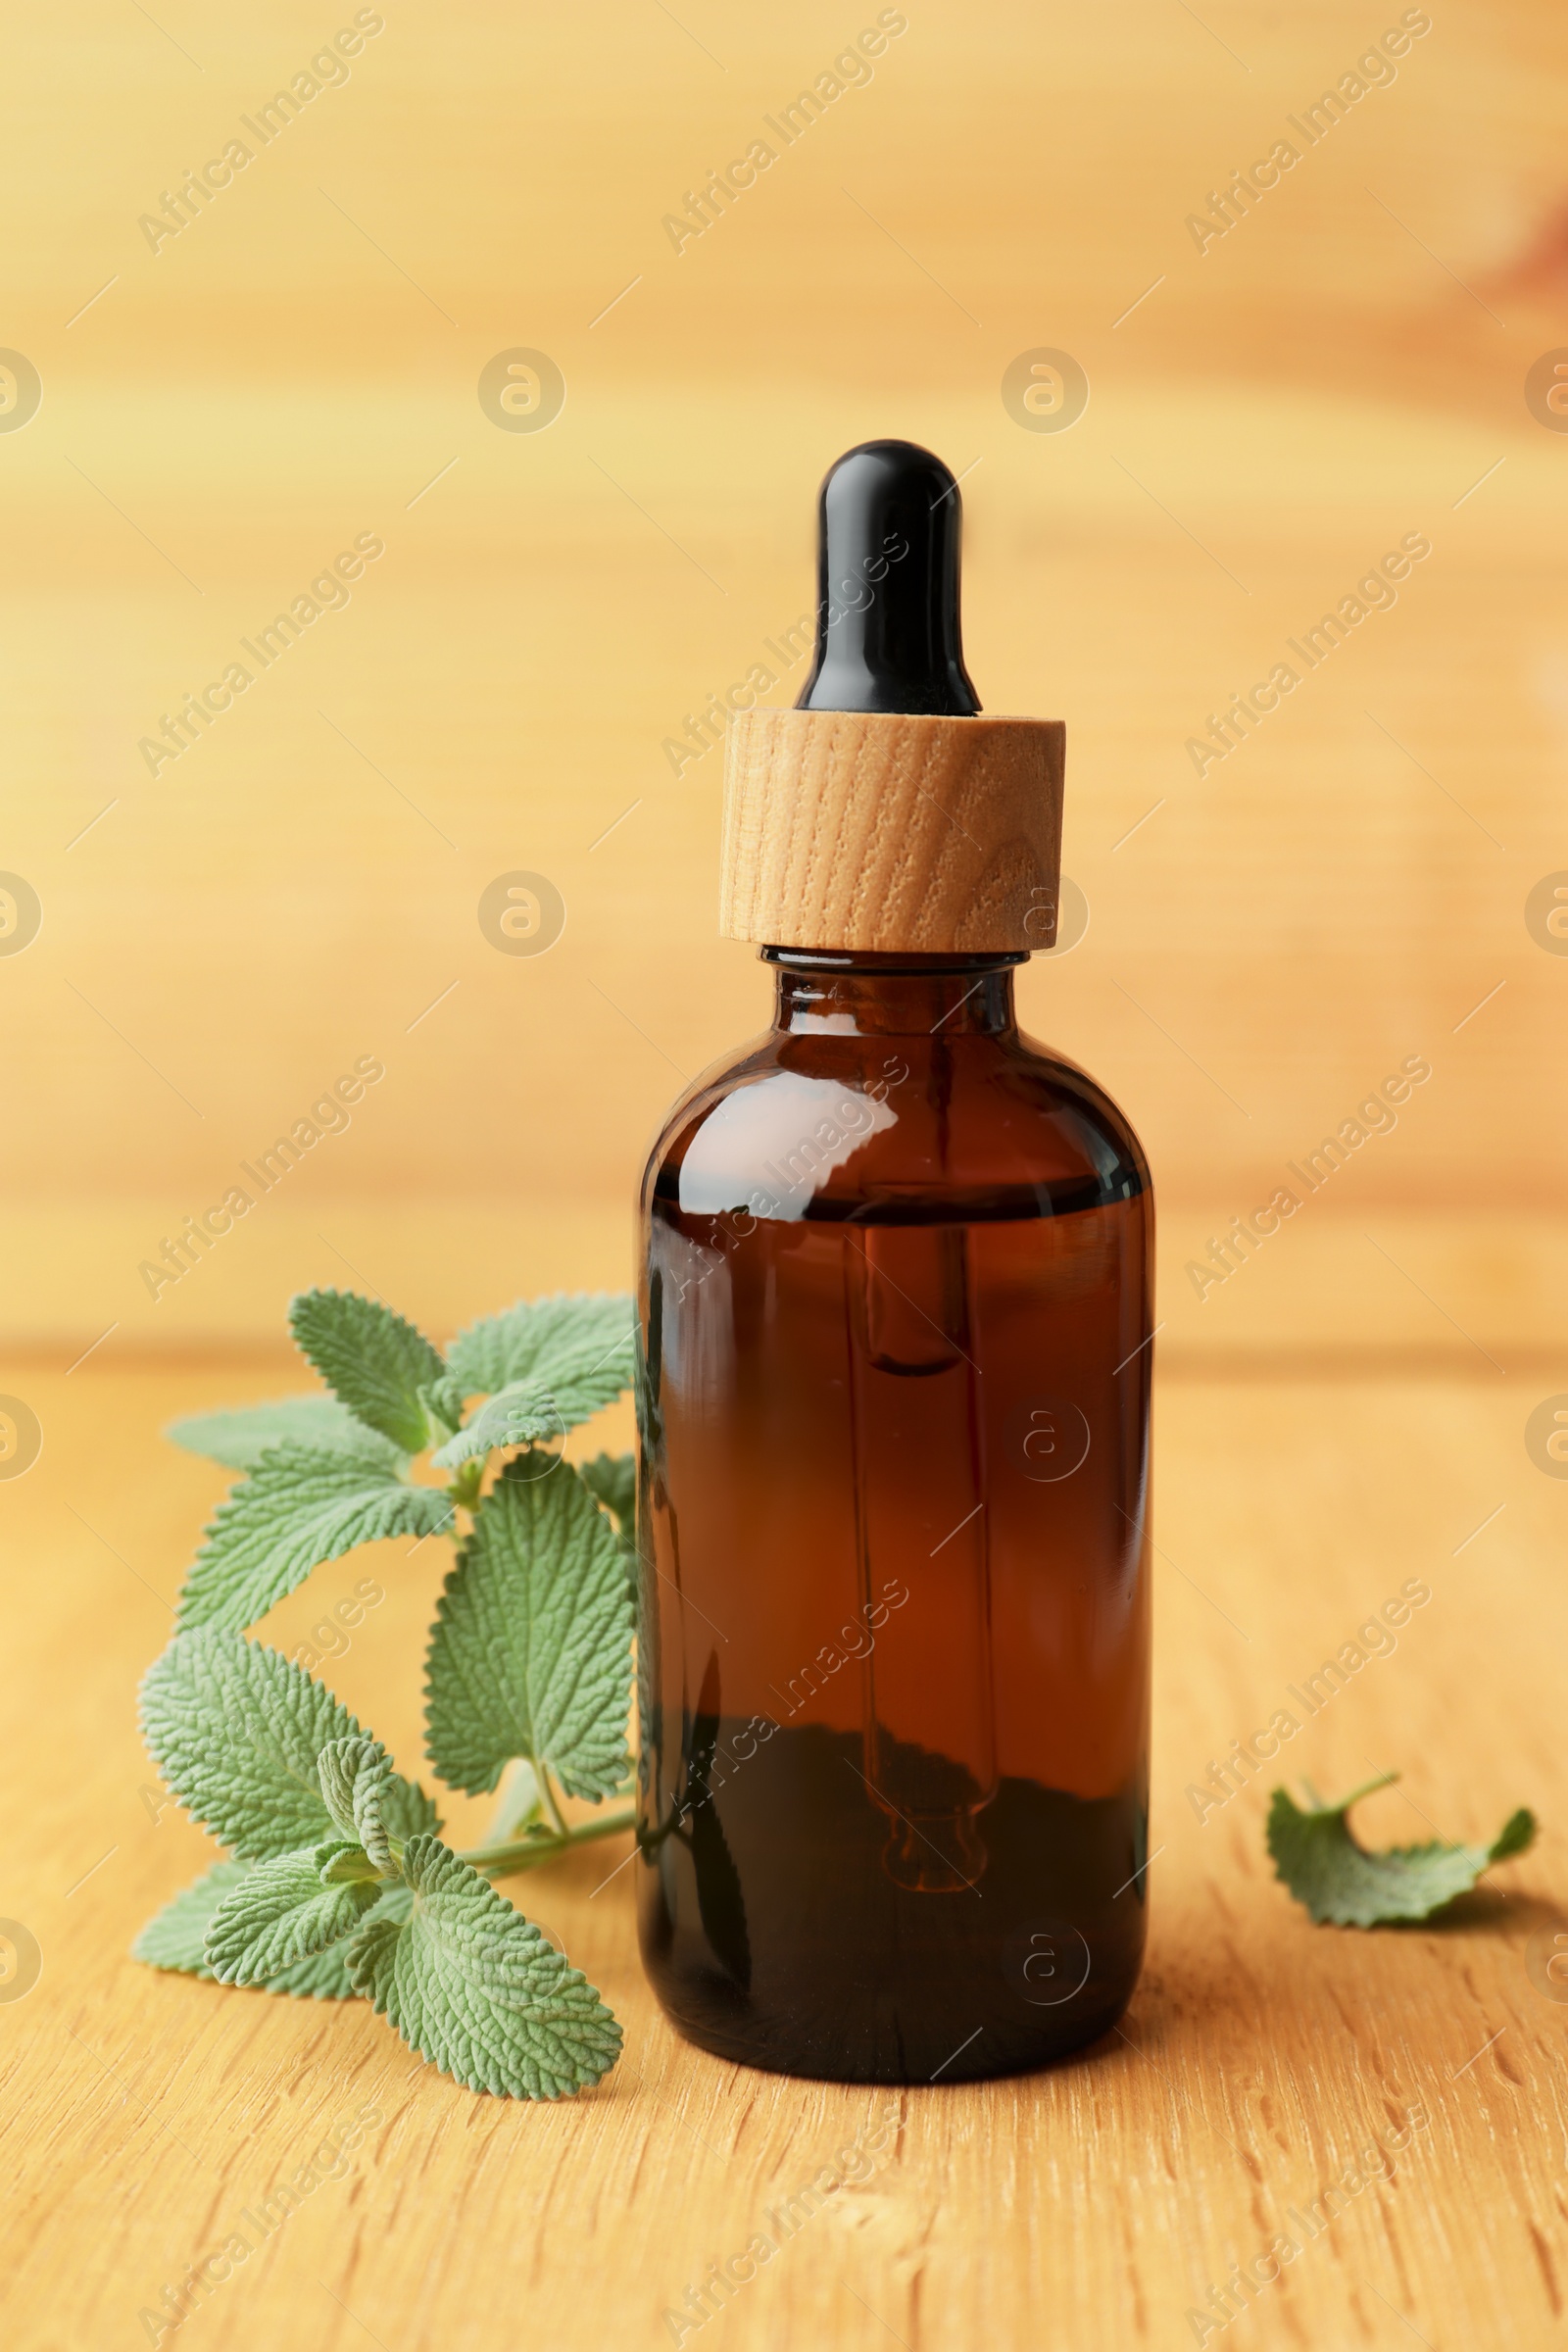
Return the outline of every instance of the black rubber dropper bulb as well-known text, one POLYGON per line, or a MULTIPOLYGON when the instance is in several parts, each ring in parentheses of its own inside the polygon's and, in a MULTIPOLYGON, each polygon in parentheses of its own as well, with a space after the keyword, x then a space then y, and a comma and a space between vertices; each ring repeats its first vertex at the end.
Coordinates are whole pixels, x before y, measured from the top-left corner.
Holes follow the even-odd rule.
POLYGON ((803 710, 952 715, 976 715, 981 705, 963 665, 959 616, 960 498, 956 479, 939 458, 915 444, 887 438, 858 445, 839 459, 824 478, 819 502, 818 606, 814 664, 796 707, 803 710))

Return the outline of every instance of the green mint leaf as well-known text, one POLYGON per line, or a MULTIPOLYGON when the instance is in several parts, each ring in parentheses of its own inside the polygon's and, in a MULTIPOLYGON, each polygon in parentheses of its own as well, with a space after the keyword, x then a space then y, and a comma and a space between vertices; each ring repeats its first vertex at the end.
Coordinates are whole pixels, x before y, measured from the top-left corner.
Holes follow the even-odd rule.
POLYGON ((431 1440, 428 1416, 419 1393, 422 1386, 439 1390, 448 1378, 447 1366, 437 1349, 411 1324, 390 1309, 355 1294, 314 1289, 291 1301, 290 1324, 297 1345, 344 1404, 362 1420, 410 1454, 423 1449, 431 1440))
POLYGON ((403 1869, 414 1901, 408 1925, 374 1915, 361 1927, 347 1952, 351 1981, 415 2050, 466 2088, 543 2100, 568 2095, 599 2081, 618 2055, 622 2033, 595 1990, 484 1878, 434 1838, 417 1838, 405 1852, 403 1869))
POLYGON ((596 1798, 612 1793, 627 1766, 625 1740, 630 1701, 631 1606, 615 1536, 574 1470, 561 1462, 543 1478, 504 1477, 477 1507, 471 1536, 441 1595, 427 1658, 427 1750, 437 1773, 448 1785, 473 1794, 495 1788, 507 1760, 519 1756, 552 1769, 568 1794, 596 1798))
MULTIPOLYGON (((214 1973, 205 1957, 205 1936, 221 1898, 252 1872, 252 1864, 227 1859, 219 1863, 163 1908, 141 1933, 132 1946, 132 1956, 148 1965, 212 1981, 214 1973)), ((356 1997, 345 1964, 346 1944, 340 1943, 321 1952, 311 1954, 277 1973, 257 1989, 299 1997, 345 2000, 356 1997)), ((399 1885, 382 1887, 374 1916, 407 1919, 413 1899, 408 1889, 399 1885)))
POLYGON ((184 1418, 169 1426, 164 1435, 185 1449, 240 1470, 256 1469, 264 1453, 282 1445, 300 1446, 316 1453, 340 1453, 400 1468, 404 1457, 391 1442, 368 1428, 334 1397, 313 1394, 248 1407, 184 1418))
MULTIPOLYGON (((143 1930, 132 1947, 132 1956, 148 1965, 212 1981, 214 1974, 205 1957, 205 1936, 221 1898, 252 1871, 252 1864, 230 1860, 220 1862, 169 1903, 143 1930)), ((357 1997, 346 1968, 347 1942, 340 1942, 282 1969, 254 1989, 308 1998, 345 2000, 357 1997)), ((398 1883, 382 1887, 370 1917, 403 1922, 411 1915, 412 1893, 398 1883)))
MULTIPOLYGON (((317 1759, 328 1742, 362 1737, 362 1726, 328 1690, 273 1649, 215 1628, 177 1636, 145 1676, 141 1692, 142 1735, 162 1777, 187 1810, 241 1859, 270 1860, 321 1842, 339 1833, 320 1791, 317 1759)), ((394 1836, 412 1835, 435 1826, 434 1808, 422 1790, 395 1778, 382 1815, 394 1836)))
POLYGON ((634 1452, 616 1456, 604 1452, 579 1467, 578 1474, 600 1504, 615 1515, 618 1544, 634 1608, 638 1594, 639 1567, 635 1528, 637 1458, 634 1452))
POLYGON ((230 1860, 219 1863, 170 1901, 142 1930, 131 1947, 133 1957, 151 1966, 211 1978, 212 1972, 205 1959, 205 1934, 220 1900, 250 1873, 251 1864, 230 1860))
POLYGON ((318 1847, 261 1863, 220 1898, 206 1935, 205 1961, 220 1982, 242 1986, 263 1983, 293 1963, 343 1941, 377 1899, 379 1888, 361 1880, 323 1885, 321 1871, 330 1866, 330 1854, 318 1847))
POLYGON ((317 1773, 321 1795, 332 1821, 345 1839, 358 1838, 354 1806, 354 1787, 361 1767, 385 1752, 379 1742, 367 1735, 329 1740, 317 1756, 317 1773))
POLYGON ((347 1973, 346 1959, 348 1944, 347 1938, 305 1956, 250 1989, 301 1998, 350 2000, 358 1997, 347 1973))
POLYGON ((1370 1851, 1357 1843, 1347 1821, 1350 1806, 1398 1776, 1390 1774, 1366 1785, 1338 1804, 1300 1810, 1283 1788, 1273 1790, 1267 1824, 1267 1843, 1279 1877, 1316 1923, 1363 1927, 1425 1919, 1475 1885, 1487 1867, 1527 1850, 1536 1837, 1537 1823, 1529 1809, 1519 1808, 1489 1846, 1452 1844, 1439 1838, 1416 1846, 1370 1851))
POLYGON ((551 1393, 527 1382, 505 1388, 483 1403, 472 1419, 431 1453, 432 1464, 439 1469, 456 1469, 465 1462, 498 1447, 514 1447, 563 1436, 566 1425, 551 1393))
POLYGON ((416 1835, 439 1833, 442 1823, 436 1805, 419 1785, 410 1782, 394 1771, 378 1791, 378 1807, 380 1826, 387 1836, 405 1842, 416 1835))
POLYGON ((629 1543, 633 1538, 637 1474, 636 1454, 632 1452, 617 1455, 602 1452, 590 1461, 579 1466, 578 1474, 602 1506, 613 1514, 622 1539, 629 1543))
POLYGON ((319 1881, 324 1887, 356 1884, 368 1885, 380 1880, 378 1868, 360 1843, 353 1840, 340 1840, 313 1849, 319 1881))
MULTIPOLYGON (((349 1942, 342 1940, 292 1964, 255 1989, 300 1997, 345 2000, 357 1997, 346 1967, 349 1942)), ((413 1900, 409 1890, 399 1882, 372 1888, 379 1898, 365 1915, 366 1920, 386 1918, 400 1921, 407 1918, 413 1900)))
POLYGON ((528 1388, 552 1397, 560 1417, 555 1428, 575 1426, 620 1395, 633 1379, 635 1317, 633 1301, 628 1294, 561 1294, 534 1301, 520 1301, 503 1313, 477 1321, 459 1336, 449 1351, 451 1373, 465 1395, 496 1396, 505 1389, 528 1388))
POLYGON ((391 1873, 393 1866, 387 1831, 382 1818, 382 1799, 394 1777, 392 1765, 379 1740, 365 1737, 329 1742, 317 1759, 322 1795, 334 1820, 345 1836, 359 1840, 376 1871, 391 1873))
POLYGON ((420 1402, 424 1406, 430 1433, 430 1442, 447 1438, 459 1428, 463 1418, 464 1393, 459 1383, 449 1373, 440 1381, 421 1385, 418 1393, 420 1402))
POLYGON ((356 1455, 316 1452, 286 1444, 265 1453, 253 1475, 234 1488, 216 1514, 180 1594, 178 1620, 182 1631, 210 1625, 237 1632, 256 1622, 319 1565, 368 1542, 399 1535, 428 1536, 444 1532, 453 1523, 453 1506, 440 1489, 411 1485, 400 1478, 391 1449, 378 1461, 356 1455))

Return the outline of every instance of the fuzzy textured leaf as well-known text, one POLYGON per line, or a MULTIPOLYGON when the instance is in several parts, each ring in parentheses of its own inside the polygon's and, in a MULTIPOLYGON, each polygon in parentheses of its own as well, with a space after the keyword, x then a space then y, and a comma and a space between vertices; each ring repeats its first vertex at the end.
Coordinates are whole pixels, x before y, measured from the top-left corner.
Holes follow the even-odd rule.
POLYGON ((478 1507, 471 1536, 442 1593, 427 1659, 427 1749, 436 1771, 448 1785, 473 1793, 495 1788, 507 1760, 519 1756, 551 1768, 570 1795, 595 1798, 612 1793, 627 1768, 625 1739, 630 1700, 631 1605, 614 1532, 574 1471, 564 1463, 543 1479, 503 1478, 478 1507))
POLYGON ((1267 1843, 1279 1877, 1316 1923, 1363 1927, 1426 1919, 1458 1895, 1471 1889, 1488 1866, 1524 1852, 1534 1840, 1538 1824, 1528 1808, 1517 1809, 1490 1846, 1464 1845, 1438 1839, 1414 1846, 1369 1851, 1356 1842, 1347 1820, 1350 1807, 1396 1776, 1383 1776, 1339 1803, 1302 1811, 1283 1788, 1273 1790, 1267 1824, 1267 1843))
POLYGON ((266 1452, 285 1445, 301 1446, 315 1453, 342 1454, 398 1468, 405 1457, 393 1444, 361 1421, 333 1396, 312 1394, 247 1407, 183 1418, 169 1426, 164 1435, 185 1449, 238 1470, 254 1470, 266 1452))
MULTIPOLYGON (((328 1741, 362 1737, 362 1726, 331 1692, 277 1651, 212 1628, 177 1636, 145 1676, 140 1695, 143 1738, 162 1777, 187 1810, 241 1859, 270 1860, 333 1838, 337 1828, 321 1794, 317 1760, 328 1741)), ((434 1826, 434 1808, 422 1790, 395 1778, 382 1814, 394 1835, 412 1835, 434 1826)))
POLYGON ((398 1475, 397 1458, 388 1446, 381 1461, 360 1455, 321 1453, 285 1444, 267 1452, 252 1475, 235 1487, 216 1514, 180 1594, 178 1623, 183 1631, 210 1625, 236 1632, 255 1623, 320 1564, 365 1544, 398 1535, 430 1536, 447 1531, 454 1518, 452 1505, 440 1489, 409 1484, 398 1475))
POLYGON ((623 1539, 630 1541, 634 1527, 637 1472, 636 1454, 632 1452, 617 1455, 603 1452, 579 1467, 579 1475, 601 1505, 615 1515, 623 1539))
POLYGON ((247 1862, 228 1860, 218 1863, 192 1885, 172 1899, 142 1930, 132 1945, 132 1956, 148 1965, 212 1979, 213 1972, 205 1959, 205 1934, 220 1899, 249 1875, 252 1866, 247 1862))
POLYGON ((403 1872, 414 1896, 411 1919, 403 1928, 377 1915, 366 1921, 348 1948, 351 1981, 415 2050, 468 2089, 542 2100, 566 2096, 599 2081, 619 2053, 622 2033, 595 1990, 487 1881, 434 1838, 418 1838, 406 1850, 403 1872))
POLYGON ((379 1786, 377 1800, 380 1825, 388 1835, 404 1841, 417 1835, 438 1833, 443 1826, 436 1805, 422 1788, 393 1771, 389 1779, 379 1786))
POLYGON ((382 1800, 394 1777, 391 1762, 380 1742, 370 1738, 330 1742, 317 1759, 323 1798, 342 1834, 357 1838, 377 1870, 390 1872, 392 1866, 387 1828, 382 1817, 382 1800))
POLYGON ((501 1314, 481 1319, 460 1334, 449 1351, 451 1373, 465 1395, 481 1394, 492 1396, 509 1388, 529 1387, 553 1396, 564 1426, 573 1426, 615 1398, 632 1381, 635 1309, 630 1294, 555 1295, 535 1301, 519 1301, 501 1314))
POLYGON ((378 1872, 361 1844, 356 1839, 338 1839, 313 1849, 318 1880, 323 1886, 369 1883, 377 1878, 378 1872))
POLYGON ((635 1452, 614 1456, 605 1451, 579 1467, 579 1475, 601 1505, 615 1514, 616 1538, 630 1595, 635 1609, 640 1580, 635 1525, 637 1459, 635 1452))
POLYGON ((551 1392, 527 1382, 512 1385, 485 1400, 473 1417, 431 1454, 432 1465, 439 1469, 455 1469, 464 1462, 498 1448, 509 1448, 563 1437, 567 1426, 551 1392))
POLYGON ((420 1388, 443 1388, 448 1367, 437 1349, 409 1321, 383 1305, 355 1294, 326 1289, 302 1294, 290 1303, 290 1324, 298 1346, 342 1402, 363 1421, 410 1454, 421 1450, 430 1441, 431 1431, 420 1388))
MULTIPOLYGON (((132 1956, 146 1964, 211 1981, 214 1974, 205 1957, 205 1936, 220 1902, 254 1867, 247 1862, 222 1860, 165 1906, 143 1930, 132 1946, 132 1956)), ((341 1942, 283 1969, 255 1989, 308 1998, 346 2000, 357 1997, 345 1966, 346 1942, 341 1942)), ((401 1921, 410 1915, 413 1894, 399 1884, 382 1888, 374 1916, 401 1921)))
POLYGON ((288 1966, 339 1943, 376 1903, 380 1889, 375 1883, 359 1880, 322 1884, 323 1849, 318 1846, 264 1863, 249 1872, 220 1899, 207 1932, 204 1950, 207 1965, 220 1983, 241 1986, 264 1983, 288 1966))
POLYGON ((438 1382, 422 1384, 419 1391, 420 1401, 425 1406, 429 1430, 428 1444, 447 1437, 460 1426, 463 1416, 464 1395, 460 1385, 448 1373, 438 1382))

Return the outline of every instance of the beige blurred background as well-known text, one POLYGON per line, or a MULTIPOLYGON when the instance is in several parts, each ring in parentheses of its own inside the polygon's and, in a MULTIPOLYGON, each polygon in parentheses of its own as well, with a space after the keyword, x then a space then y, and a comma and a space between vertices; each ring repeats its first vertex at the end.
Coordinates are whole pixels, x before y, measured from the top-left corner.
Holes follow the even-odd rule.
POLYGON ((89 0, 71 24, 15 21, 0 181, 10 239, 0 341, 38 370, 42 405, 0 440, 6 727, 0 864, 38 894, 38 936, 0 961, 7 1216, 0 1310, 17 1366, 211 1352, 281 1355, 284 1301, 312 1281, 374 1289, 440 1334, 528 1289, 627 1281, 635 1180, 660 1114, 685 1078, 763 1024, 769 987, 751 952, 714 936, 721 751, 673 769, 663 744, 808 607, 815 485, 843 447, 884 433, 929 443, 964 477, 968 662, 988 710, 1061 715, 1070 730, 1064 864, 1091 909, 1082 943, 1020 977, 1027 1025, 1103 1080, 1145 1138, 1162 1208, 1163 1360, 1336 1369, 1443 1361, 1535 1402, 1553 1353, 1564 1272, 1562 1027, 1568 964, 1526 901, 1568 858, 1559 774, 1568 716, 1568 585, 1561 560, 1568 439, 1526 406, 1527 372, 1568 337, 1567 25, 1545 5, 1447 5, 1314 146, 1288 124, 1417 9, 1111 0, 1071 12, 913 0, 877 58, 718 220, 676 251, 662 222, 833 63, 880 11, 853 5, 425 9, 89 0), (1245 1271, 1200 1299, 1184 1265, 1413 1054, 1433 1076, 1245 1271), (1199 775, 1186 744, 1410 532, 1433 552, 1243 746, 1199 775), (137 1270, 364 1055, 386 1075, 195 1268, 153 1299, 137 1270), (385 551, 191 747, 151 775, 137 746, 364 533, 385 551), (503 955, 479 927, 480 894, 516 870, 547 876, 567 913, 549 954, 503 955), (1071 430, 1025 430, 1001 396, 1008 366, 1042 347, 1071 354, 1092 391, 1071 430), (504 430, 478 397, 486 365, 518 348, 547 354, 566 391, 547 430, 504 430), (1200 252, 1186 219, 1283 137, 1304 152, 1253 211, 1200 252), (254 157, 156 252, 141 220, 236 137, 254 157), (360 50, 264 147, 248 120, 358 21, 360 50))

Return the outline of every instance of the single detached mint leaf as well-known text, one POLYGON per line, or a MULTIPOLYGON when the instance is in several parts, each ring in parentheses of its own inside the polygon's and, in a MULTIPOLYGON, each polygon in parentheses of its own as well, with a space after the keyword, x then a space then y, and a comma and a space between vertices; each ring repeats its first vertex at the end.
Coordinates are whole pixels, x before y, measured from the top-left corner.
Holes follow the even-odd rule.
POLYGON ((398 1476, 397 1458, 388 1446, 383 1459, 313 1451, 284 1444, 265 1453, 253 1474, 234 1489, 216 1514, 180 1594, 178 1623, 183 1631, 210 1624, 235 1632, 253 1624, 304 1580, 314 1568, 368 1542, 399 1535, 428 1536, 444 1532, 453 1523, 453 1506, 440 1489, 411 1485, 398 1476))
POLYGON ((447 1365, 436 1348, 411 1324, 390 1309, 358 1295, 314 1289, 291 1301, 290 1320, 295 1341, 340 1400, 362 1420, 410 1454, 421 1450, 430 1441, 429 1419, 419 1394, 421 1387, 438 1387, 448 1379, 447 1365))
MULTIPOLYGON (((220 1900, 251 1873, 252 1864, 231 1860, 220 1862, 174 1898, 144 1928, 132 1947, 132 1956, 146 1964, 211 1981, 214 1974, 205 1957, 205 1936, 220 1900)), ((345 1966, 345 1945, 341 1943, 321 1952, 311 1954, 277 1973, 257 1989, 302 1997, 344 2000, 356 1997, 345 1966)), ((411 1898, 401 1886, 382 1888, 376 1914, 393 1915, 393 1898, 404 1898, 395 1916, 406 1917, 411 1898)))
POLYGON ((367 1920, 348 1948, 350 1980, 414 2049, 468 2089, 540 2100, 566 2096, 599 2081, 619 2054, 621 2030, 595 1990, 487 1881, 434 1838, 417 1838, 404 1853, 404 1877, 413 1895, 412 1916, 404 1927, 379 1913, 367 1920))
POLYGON ((342 1941, 375 1903, 380 1890, 374 1883, 358 1880, 322 1885, 324 1856, 318 1847, 260 1864, 220 1899, 205 1939, 205 1961, 220 1982, 241 1986, 265 1982, 285 1967, 342 1941))
POLYGON ((172 1424, 164 1434, 181 1447, 238 1470, 255 1470, 265 1452, 283 1445, 302 1446, 315 1453, 341 1453, 398 1469, 405 1458, 390 1441, 368 1427, 333 1396, 307 1395, 253 1406, 184 1418, 172 1424))
POLYGON ((569 1794, 597 1798, 613 1792, 627 1766, 625 1740, 630 1701, 631 1606, 615 1536, 574 1470, 563 1462, 542 1478, 504 1477, 476 1509, 473 1532, 441 1596, 427 1659, 427 1749, 438 1775, 451 1786, 474 1793, 495 1788, 507 1760, 519 1756, 552 1769, 569 1794))
POLYGON ((1517 1809, 1490 1846, 1452 1844, 1440 1839, 1414 1846, 1369 1851, 1357 1843, 1347 1821, 1350 1806, 1397 1777, 1389 1773, 1359 1788, 1338 1804, 1300 1810, 1282 1787, 1272 1792, 1266 1839, 1278 1876, 1316 1923, 1363 1927, 1426 1919, 1459 1894, 1470 1890, 1488 1867, 1525 1851, 1535 1838, 1538 1824, 1528 1808, 1517 1809))
MULTIPOLYGON (((187 1810, 241 1859, 272 1859, 332 1838, 339 1833, 320 1791, 317 1759, 329 1741, 362 1737, 360 1722, 324 1687, 272 1648, 215 1628, 178 1636, 148 1671, 141 1689, 142 1735, 162 1777, 187 1810)), ((422 1791, 395 1778, 382 1814, 399 1837, 434 1826, 434 1809, 422 1791)))
POLYGON ((368 1738, 330 1742, 317 1759, 323 1798, 343 1835, 357 1838, 377 1870, 390 1873, 392 1862, 387 1831, 382 1818, 382 1799, 394 1777, 391 1762, 380 1742, 368 1738))
POLYGON ((552 1396, 562 1420, 556 1426, 573 1426, 617 1397, 633 1377, 634 1303, 629 1294, 561 1294, 534 1301, 520 1301, 503 1313, 477 1321, 459 1336, 449 1351, 451 1373, 466 1395, 495 1396, 504 1389, 527 1386, 552 1396))

